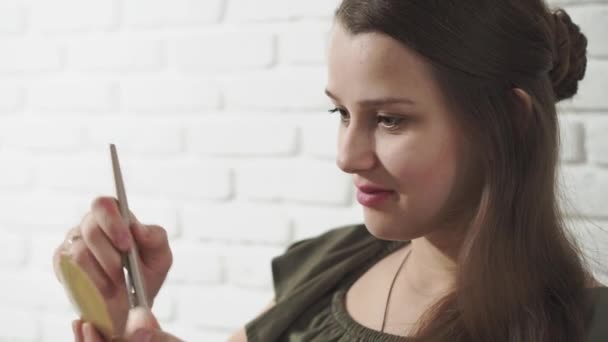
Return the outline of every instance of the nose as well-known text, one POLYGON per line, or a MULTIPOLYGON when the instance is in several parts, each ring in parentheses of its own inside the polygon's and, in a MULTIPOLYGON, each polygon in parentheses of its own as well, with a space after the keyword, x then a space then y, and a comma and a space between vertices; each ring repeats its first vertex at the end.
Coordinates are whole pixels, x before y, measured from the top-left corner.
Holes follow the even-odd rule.
POLYGON ((374 143, 373 139, 367 131, 363 130, 357 130, 354 122, 346 126, 341 126, 338 136, 338 145, 336 163, 340 169, 347 173, 354 173, 368 170, 374 166, 375 160, 374 143))

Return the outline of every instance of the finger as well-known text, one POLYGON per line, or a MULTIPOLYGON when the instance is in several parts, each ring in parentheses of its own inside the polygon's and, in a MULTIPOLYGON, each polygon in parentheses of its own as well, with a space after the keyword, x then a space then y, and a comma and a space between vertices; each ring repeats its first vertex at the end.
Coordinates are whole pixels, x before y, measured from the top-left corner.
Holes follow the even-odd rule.
POLYGON ((107 197, 98 197, 93 202, 91 206, 91 211, 96 221, 114 246, 123 251, 127 251, 130 247, 132 243, 131 234, 122 217, 119 210, 117 201, 115 198, 107 197))
POLYGON ((102 295, 107 296, 111 295, 114 287, 102 268, 86 245, 81 239, 74 242, 72 248, 71 257, 74 262, 82 268, 91 279, 102 295))
POLYGON ((130 212, 131 232, 133 237, 137 243, 139 249, 140 248, 153 249, 161 247, 167 239, 167 233, 165 229, 157 225, 151 225, 142 223, 130 212))
POLYGON ((158 333, 152 338, 151 342, 185 342, 173 335, 172 335, 162 331, 158 333))
POLYGON ((184 342, 176 337, 160 330, 152 330, 140 329, 133 334, 132 338, 127 341, 138 341, 159 342, 184 342))
POLYGON ((85 322, 82 329, 85 342, 104 342, 103 339, 91 323, 87 322, 85 322))
POLYGON ((172 253, 169 244, 167 233, 165 229, 156 225, 144 225, 138 222, 133 227, 133 236, 137 241, 139 254, 143 264, 148 267, 154 269, 161 269, 166 270, 172 265, 172 253))
POLYGON ((74 341, 77 342, 83 342, 84 339, 82 333, 82 325, 83 321, 81 320, 74 320, 72 323, 72 328, 74 336, 74 341))
POLYGON ((173 342, 180 342, 181 340, 161 330, 159 323, 151 311, 141 307, 137 307, 130 310, 129 313, 125 329, 125 336, 128 341, 173 342))
POLYGON ((97 224, 93 215, 88 215, 82 223, 82 236, 85 243, 101 267, 107 277, 116 285, 121 285, 124 281, 124 277, 122 271, 122 259, 119 251, 115 249, 108 238, 97 224))
POLYGON ((142 307, 135 307, 129 311, 125 328, 125 334, 129 336, 139 329, 159 330, 160 326, 157 320, 149 309, 146 309, 142 307))

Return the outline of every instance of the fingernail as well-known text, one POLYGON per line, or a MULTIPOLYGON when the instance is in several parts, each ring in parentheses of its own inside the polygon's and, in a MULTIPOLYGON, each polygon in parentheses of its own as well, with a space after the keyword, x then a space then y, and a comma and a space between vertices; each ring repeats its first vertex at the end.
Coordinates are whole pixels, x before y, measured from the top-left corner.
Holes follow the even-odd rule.
POLYGON ((153 339, 152 338, 153 335, 151 331, 141 329, 137 331, 136 331, 133 337, 133 342, 149 342, 153 339))

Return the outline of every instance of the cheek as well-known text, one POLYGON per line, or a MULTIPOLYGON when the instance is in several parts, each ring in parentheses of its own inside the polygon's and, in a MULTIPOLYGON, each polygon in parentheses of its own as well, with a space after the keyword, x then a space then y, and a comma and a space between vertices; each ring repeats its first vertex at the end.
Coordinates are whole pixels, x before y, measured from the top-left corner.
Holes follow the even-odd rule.
POLYGON ((456 169, 456 154, 453 148, 454 145, 445 140, 441 142, 433 144, 427 144, 423 147, 405 149, 411 152, 406 156, 396 168, 395 173, 398 179, 400 195, 405 202, 403 204, 410 213, 426 217, 433 216, 440 208, 447 198, 453 185, 456 169))

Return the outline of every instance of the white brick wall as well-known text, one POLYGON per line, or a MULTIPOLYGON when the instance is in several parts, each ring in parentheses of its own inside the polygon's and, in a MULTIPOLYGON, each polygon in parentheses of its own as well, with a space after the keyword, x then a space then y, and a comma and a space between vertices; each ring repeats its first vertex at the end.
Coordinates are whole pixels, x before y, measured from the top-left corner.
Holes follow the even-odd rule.
MULTIPOLYGON (((160 224, 168 230, 176 261, 154 309, 165 328, 190 341, 224 341, 232 330, 250 320, 272 297, 269 260, 295 240, 315 235, 335 226, 362 221, 361 209, 353 200, 351 180, 335 166, 336 123, 323 114, 329 104, 322 92, 325 84, 325 49, 333 11, 339 0, 290 1, 282 0, 55 0, 0 0, 0 147, 0 261, 0 341, 52 342, 71 340, 70 320, 76 317, 52 272, 51 255, 67 229, 79 223, 94 196, 114 194, 107 143, 114 142, 118 145, 131 207, 143 222, 160 224), (239 302, 238 309, 225 304, 239 302)), ((595 224, 608 230, 608 90, 608 0, 580 1, 561 1, 589 38, 590 66, 577 98, 560 106, 563 138, 562 173, 570 202, 564 203, 574 232, 581 238, 602 281, 608 282, 605 247, 608 233, 599 234, 595 224)))

